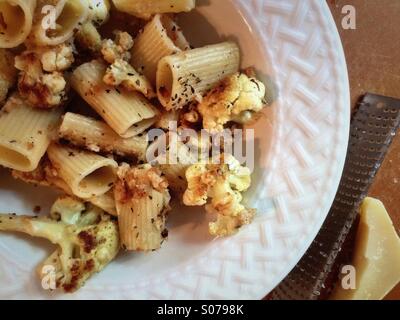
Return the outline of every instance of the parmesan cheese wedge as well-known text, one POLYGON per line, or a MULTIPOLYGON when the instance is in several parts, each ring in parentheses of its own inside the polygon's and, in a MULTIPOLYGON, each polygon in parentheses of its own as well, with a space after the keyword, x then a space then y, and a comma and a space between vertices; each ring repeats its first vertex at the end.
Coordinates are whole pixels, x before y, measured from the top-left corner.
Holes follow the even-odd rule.
POLYGON ((356 289, 343 289, 341 283, 338 284, 331 298, 337 300, 379 300, 385 297, 400 281, 400 239, 384 206, 381 201, 371 198, 365 198, 361 206, 360 219, 360 224, 358 228, 356 239, 355 251, 352 264, 356 271, 356 289))

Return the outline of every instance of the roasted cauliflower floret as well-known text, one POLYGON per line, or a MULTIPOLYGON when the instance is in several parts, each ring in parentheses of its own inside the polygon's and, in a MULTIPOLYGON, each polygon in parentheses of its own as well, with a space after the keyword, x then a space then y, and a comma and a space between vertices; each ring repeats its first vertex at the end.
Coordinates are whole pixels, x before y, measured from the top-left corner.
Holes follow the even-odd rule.
POLYGON ((81 47, 85 49, 88 49, 93 52, 100 52, 102 44, 102 39, 98 29, 101 25, 107 21, 109 17, 110 6, 110 2, 107 0, 87 0, 88 5, 89 9, 88 21, 82 25, 78 32, 76 33, 75 38, 81 47))
POLYGON ((5 101, 9 90, 15 83, 17 78, 17 71, 13 64, 14 59, 14 55, 6 49, 0 49, 0 105, 5 101))
POLYGON ((55 286, 62 289, 66 292, 73 292, 83 286, 86 280, 95 273, 101 271, 117 254, 120 248, 118 224, 102 211, 90 205, 86 206, 81 202, 72 198, 66 197, 56 201, 52 208, 50 218, 9 215, 0 215, 0 231, 14 231, 26 233, 32 236, 44 238, 59 246, 57 250, 40 265, 38 269, 41 278, 48 274, 42 271, 50 268, 55 277, 55 286))
POLYGON ((113 86, 118 86, 120 85, 129 91, 138 91, 148 98, 156 97, 155 91, 153 89, 151 84, 148 79, 144 76, 138 73, 127 61, 120 59, 116 59, 107 69, 105 74, 102 80, 107 84, 113 86))
POLYGON ((98 27, 102 24, 108 20, 109 16, 110 8, 111 8, 110 1, 106 0, 87 0, 89 8, 88 20, 95 24, 94 25, 98 27))
POLYGON ((131 56, 130 51, 133 45, 133 40, 129 33, 120 31, 115 31, 115 39, 114 41, 110 39, 103 40, 102 45, 101 51, 105 60, 110 64, 114 63, 117 59, 121 59, 129 62, 131 56))
POLYGON ((93 52, 98 52, 101 50, 102 44, 102 39, 100 34, 97 29, 92 22, 87 22, 89 23, 84 24, 77 34, 76 34, 75 38, 80 47, 87 49, 93 52))
POLYGON ((60 71, 58 72, 64 71, 71 67, 71 66, 74 61, 73 49, 70 45, 62 44, 52 48, 45 49, 40 53, 42 66, 44 71, 49 72, 60 71))
POLYGON ((60 105, 66 98, 66 82, 64 78, 63 72, 71 66, 74 60, 73 51, 72 47, 62 43, 61 45, 49 48, 41 48, 25 51, 15 58, 15 67, 20 70, 18 84, 19 91, 22 97, 28 100, 33 107, 42 108, 51 108, 60 105))
POLYGON ((201 206, 206 204, 209 197, 212 201, 206 207, 207 212, 217 214, 217 221, 209 224, 209 230, 211 235, 220 236, 225 236, 233 234, 242 226, 251 222, 255 214, 255 210, 246 208, 241 204, 242 200, 241 192, 246 191, 250 186, 251 181, 249 169, 240 165, 240 164, 232 155, 225 155, 220 157, 218 165, 214 163, 208 164, 198 164, 190 166, 186 172, 188 187, 184 194, 183 199, 184 204, 190 206, 201 206))
POLYGON ((168 183, 165 177, 162 176, 160 170, 148 164, 134 167, 124 164, 118 170, 118 179, 114 191, 118 216, 118 220, 120 229, 122 246, 127 250, 146 251, 157 250, 168 236, 168 232, 165 225, 167 214, 169 210, 170 195, 168 189, 168 183))
POLYGON ((132 65, 128 62, 130 58, 130 50, 133 45, 132 37, 126 32, 117 31, 116 36, 114 41, 108 39, 103 41, 101 50, 103 57, 110 65, 107 69, 103 79, 104 83, 111 86, 120 86, 120 85, 129 91, 136 91, 140 92, 149 99, 157 96, 149 80, 143 75, 136 71, 132 65))
POLYGON ((242 73, 238 73, 224 79, 214 88, 210 91, 198 105, 198 109, 203 118, 203 125, 204 129, 221 131, 226 123, 231 121, 245 123, 252 119, 251 115, 260 111, 264 105, 265 87, 263 83, 242 73))

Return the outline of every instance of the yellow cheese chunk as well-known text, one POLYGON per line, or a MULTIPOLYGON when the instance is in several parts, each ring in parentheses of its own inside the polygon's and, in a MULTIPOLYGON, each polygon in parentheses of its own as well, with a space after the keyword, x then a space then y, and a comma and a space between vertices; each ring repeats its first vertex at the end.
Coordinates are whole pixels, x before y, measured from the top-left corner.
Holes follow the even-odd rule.
POLYGON ((400 239, 386 210, 382 203, 378 200, 371 198, 365 198, 361 206, 361 211, 360 224, 357 231, 356 240, 355 251, 352 264, 355 268, 356 274, 356 289, 343 289, 340 282, 330 299, 343 300, 379 300, 385 297, 400 281, 400 239))

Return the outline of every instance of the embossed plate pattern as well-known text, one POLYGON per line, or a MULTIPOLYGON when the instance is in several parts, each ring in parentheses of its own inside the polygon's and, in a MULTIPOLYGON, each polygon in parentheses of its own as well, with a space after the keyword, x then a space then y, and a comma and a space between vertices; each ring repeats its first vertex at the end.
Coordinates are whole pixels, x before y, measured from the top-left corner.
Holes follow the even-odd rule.
MULTIPOLYGON (((207 220, 203 213, 182 208, 171 214, 170 240, 159 252, 150 254, 122 255, 105 270, 91 279, 77 294, 67 296, 43 291, 35 275, 34 266, 52 251, 44 242, 13 235, 0 235, 0 298, 132 299, 230 299, 262 298, 282 280, 304 253, 319 229, 332 203, 341 175, 347 147, 350 113, 347 71, 340 39, 326 3, 321 0, 292 1, 288 0, 200 0, 198 10, 182 18, 193 22, 188 34, 193 33, 200 45, 221 38, 233 38, 239 41, 243 55, 243 67, 254 65, 265 80, 273 78, 279 89, 279 97, 267 112, 267 116, 256 125, 256 168, 251 189, 247 196, 247 202, 259 211, 256 221, 235 236, 227 239, 211 239, 207 234, 207 220), (200 28, 196 21, 203 23, 200 28)), ((34 205, 39 204, 46 210, 56 196, 48 190, 33 188, 12 180, 6 171, 0 169, 0 211, 30 213, 34 205)))

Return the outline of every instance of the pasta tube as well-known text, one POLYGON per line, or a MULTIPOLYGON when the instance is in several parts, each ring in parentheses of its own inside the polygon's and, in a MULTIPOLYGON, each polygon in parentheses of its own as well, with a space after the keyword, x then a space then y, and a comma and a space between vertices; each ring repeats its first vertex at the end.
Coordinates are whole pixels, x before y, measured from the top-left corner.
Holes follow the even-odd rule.
POLYGON ((54 187, 67 194, 72 196, 73 194, 71 190, 67 184, 59 177, 56 170, 52 166, 49 160, 45 156, 40 162, 36 169, 28 172, 24 172, 16 170, 12 170, 12 176, 16 179, 18 179, 30 184, 41 186, 50 187, 54 187))
POLYGON ((88 199, 89 202, 103 210, 108 213, 114 216, 117 216, 117 214, 114 197, 114 192, 112 188, 111 190, 106 193, 102 195, 93 197, 88 199))
POLYGON ((190 11, 195 8, 195 0, 113 0, 115 7, 120 11, 125 12, 143 19, 149 19, 153 15, 157 13, 173 13, 186 12, 190 11))
POLYGON ((11 48, 16 47, 23 43, 31 31, 33 22, 33 18, 37 0, 2 0, 0 3, 0 48, 11 48))
POLYGON ((154 86, 156 82, 156 75, 158 62, 164 57, 181 51, 190 49, 190 46, 179 27, 169 16, 157 14, 144 28, 142 32, 136 37, 131 53, 131 63, 135 69, 144 74, 154 86))
POLYGON ((74 34, 87 19, 89 14, 89 8, 87 0, 39 0, 35 16, 32 32, 30 36, 30 41, 35 44, 40 45, 47 45, 54 46, 62 43, 70 39, 74 34), (54 18, 52 18, 52 14, 56 14, 54 18))
POLYGON ((104 122, 95 120, 91 118, 69 112, 64 115, 59 131, 59 137, 62 138, 79 147, 83 147, 94 152, 114 153, 123 156, 134 156, 140 159, 144 160, 145 154, 147 147, 147 136, 145 135, 128 138, 123 138, 118 135, 104 122))
POLYGON ((75 196, 85 199, 90 198, 104 194, 111 189, 116 179, 115 170, 118 165, 114 160, 89 152, 55 144, 52 144, 48 150, 48 156, 53 166, 59 175, 70 188, 75 196))
POLYGON ((173 55, 167 56, 160 60, 157 71, 157 85, 158 97, 161 103, 167 110, 178 109, 198 98, 224 78, 233 74, 239 70, 240 58, 240 53, 237 44, 230 42, 226 42, 208 46, 183 52, 173 55))
MULTIPOLYGON (((27 183, 42 186, 56 188, 70 196, 74 195, 72 191, 68 185, 59 177, 57 172, 52 166, 48 159, 46 159, 41 161, 36 169, 30 172, 23 172, 16 170, 12 170, 12 176, 16 179, 22 180, 27 183)), ((111 190, 104 194, 87 199, 87 201, 100 208, 106 212, 114 216, 117 216, 114 197, 114 192, 112 188, 111 190)))
POLYGON ((180 195, 184 193, 184 192, 187 188, 186 171, 190 166, 191 165, 178 163, 176 164, 168 164, 160 165, 160 168, 163 173, 168 181, 170 187, 176 194, 180 195))
POLYGON ((120 231, 121 243, 126 250, 149 251, 158 249, 168 234, 165 227, 166 217, 166 213, 169 209, 170 196, 167 188, 168 184, 165 178, 162 177, 159 170, 148 165, 131 168, 127 165, 121 166, 118 171, 118 180, 114 191, 120 231))
POLYGON ((55 129, 61 117, 62 109, 58 108, 51 110, 41 110, 28 106, 20 97, 15 95, 8 99, 5 105, 0 112, 0 165, 25 172, 34 170, 38 165, 40 160, 45 153, 50 143, 50 136, 55 129))
POLYGON ((114 88, 103 83, 103 76, 106 70, 106 66, 100 61, 95 60, 84 64, 75 70, 71 78, 71 85, 82 97, 107 123, 110 127, 122 137, 126 138, 134 136, 148 128, 155 122, 158 112, 140 93, 134 92, 129 92, 123 89, 114 88), (141 124, 145 121, 145 125, 141 124), (140 128, 139 133, 137 128, 140 128))

